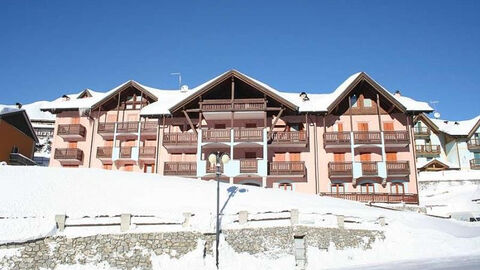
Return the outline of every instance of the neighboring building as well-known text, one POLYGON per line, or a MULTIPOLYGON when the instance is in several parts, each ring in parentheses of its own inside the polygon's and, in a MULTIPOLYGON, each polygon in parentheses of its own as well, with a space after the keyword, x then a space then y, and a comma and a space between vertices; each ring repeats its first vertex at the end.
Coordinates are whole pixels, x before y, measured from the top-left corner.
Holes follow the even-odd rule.
POLYGON ((36 165, 34 161, 32 160, 35 148, 35 145, 38 141, 29 119, 25 111, 16 109, 10 109, 0 111, 0 132, 1 136, 0 145, 0 162, 5 162, 10 165, 36 165))
POLYGON ((230 154, 231 161, 222 167, 222 181, 233 183, 285 189, 365 201, 398 202, 416 203, 418 199, 413 136, 413 117, 419 113, 433 111, 427 103, 415 101, 399 94, 392 94, 364 73, 353 74, 331 94, 289 93, 281 92, 233 69, 192 89, 160 90, 129 81, 103 94, 53 102, 42 109, 56 114, 55 131, 50 166, 102 168, 112 170, 138 171, 203 179, 215 179, 215 168, 207 161, 210 153, 219 151, 230 154))
POLYGON ((423 113, 415 118, 415 136, 416 146, 417 166, 420 171, 447 170, 455 169, 460 170, 480 169, 480 115, 472 119, 463 121, 452 121, 437 119, 431 119, 423 113))

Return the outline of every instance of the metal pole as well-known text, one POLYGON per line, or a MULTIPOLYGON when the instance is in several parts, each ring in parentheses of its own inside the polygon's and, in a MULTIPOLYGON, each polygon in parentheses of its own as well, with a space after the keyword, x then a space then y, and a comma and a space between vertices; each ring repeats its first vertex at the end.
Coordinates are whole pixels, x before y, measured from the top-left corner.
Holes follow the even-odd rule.
POLYGON ((217 152, 216 159, 216 164, 217 170, 216 170, 217 190, 217 203, 216 222, 216 267, 218 270, 219 262, 219 235, 220 231, 219 226, 219 209, 220 205, 219 200, 219 191, 220 193, 219 186, 219 177, 221 172, 220 171, 220 164, 219 155, 217 152))

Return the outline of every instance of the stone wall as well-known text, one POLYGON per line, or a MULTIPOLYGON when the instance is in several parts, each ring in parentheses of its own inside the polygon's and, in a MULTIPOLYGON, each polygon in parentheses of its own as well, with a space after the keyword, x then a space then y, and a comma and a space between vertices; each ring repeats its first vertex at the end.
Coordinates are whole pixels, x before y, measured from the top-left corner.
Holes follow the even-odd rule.
MULTIPOLYGON (((184 255, 196 249, 199 243, 204 243, 204 255, 211 254, 214 246, 215 235, 188 231, 182 232, 149 233, 133 234, 135 233, 101 235, 73 238, 68 238, 61 236, 45 238, 25 243, 0 245, 0 269, 52 269, 58 265, 107 263, 111 266, 120 269, 131 269, 135 268, 146 269, 152 269, 151 255, 161 255, 166 254, 174 258, 180 258, 184 255)), ((304 236, 306 245, 326 249, 330 246, 331 241, 339 249, 350 247, 366 249, 370 248, 372 243, 378 239, 385 239, 382 231, 354 230, 327 228, 318 228, 302 226, 293 227, 278 227, 231 230, 224 230, 223 235, 227 243, 238 253, 244 252, 257 256, 266 256, 270 258, 277 258, 286 254, 294 254, 294 236, 304 236)))

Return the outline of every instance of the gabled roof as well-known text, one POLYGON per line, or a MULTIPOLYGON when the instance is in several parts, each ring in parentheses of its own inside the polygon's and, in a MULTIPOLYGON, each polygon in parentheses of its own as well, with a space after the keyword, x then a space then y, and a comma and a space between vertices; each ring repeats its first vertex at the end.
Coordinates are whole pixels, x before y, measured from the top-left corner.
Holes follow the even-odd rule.
POLYGON ((418 170, 419 169, 426 169, 432 166, 439 169, 443 168, 444 169, 458 169, 458 167, 451 163, 434 158, 433 160, 427 161, 423 163, 421 162, 417 163, 418 170))
POLYGON ((422 123, 423 123, 429 127, 437 133, 439 132, 439 128, 438 127, 428 116, 423 113, 422 113, 418 115, 414 118, 414 123, 416 123, 418 121, 422 121, 422 123))
POLYGON ((26 135, 31 138, 37 143, 38 143, 38 139, 31 124, 30 120, 25 110, 21 109, 10 109, 0 112, 0 119, 3 120, 13 126, 26 135))

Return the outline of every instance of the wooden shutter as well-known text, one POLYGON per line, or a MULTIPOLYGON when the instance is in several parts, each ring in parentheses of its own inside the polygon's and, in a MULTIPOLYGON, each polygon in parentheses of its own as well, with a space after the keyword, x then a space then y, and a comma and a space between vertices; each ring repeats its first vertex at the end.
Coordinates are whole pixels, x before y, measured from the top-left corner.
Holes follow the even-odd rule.
POLYGON ((360 131, 368 131, 368 123, 357 123, 358 129, 360 131))
POLYGON ((285 161, 286 159, 286 153, 275 153, 273 157, 273 161, 285 161))
POLYGON ((300 153, 290 153, 290 161, 300 161, 300 153))
POLYGON ((371 153, 361 153, 360 155, 361 161, 371 161, 371 153))
POLYGON ((343 123, 337 123, 337 126, 338 132, 343 132, 343 123))
POLYGON ((394 126, 393 122, 385 122, 384 121, 383 126, 384 131, 394 131, 394 126))
POLYGON ((395 152, 389 152, 391 153, 386 153, 386 160, 389 161, 397 161, 397 153, 395 152))
POLYGON ((334 161, 337 162, 344 162, 345 160, 345 154, 343 153, 334 153, 334 161))

